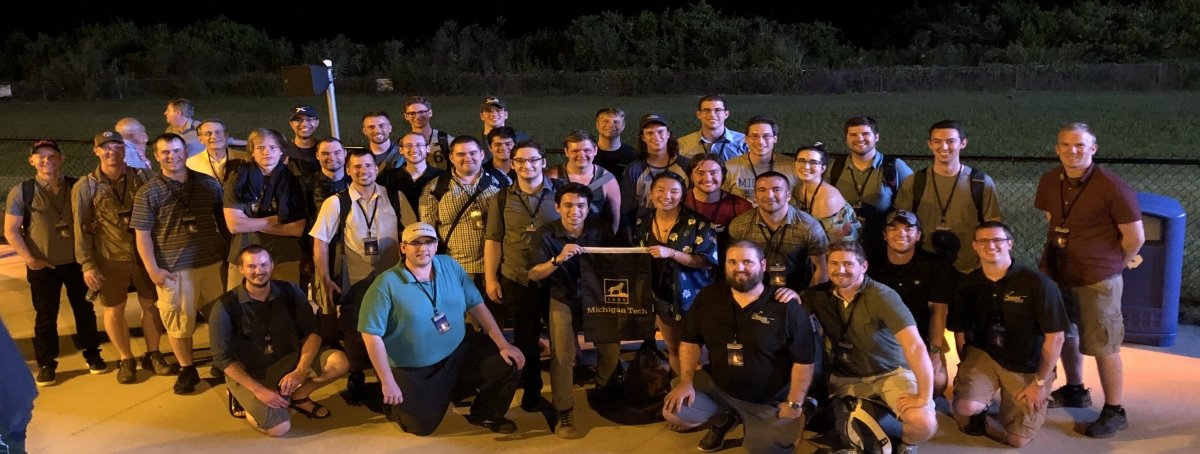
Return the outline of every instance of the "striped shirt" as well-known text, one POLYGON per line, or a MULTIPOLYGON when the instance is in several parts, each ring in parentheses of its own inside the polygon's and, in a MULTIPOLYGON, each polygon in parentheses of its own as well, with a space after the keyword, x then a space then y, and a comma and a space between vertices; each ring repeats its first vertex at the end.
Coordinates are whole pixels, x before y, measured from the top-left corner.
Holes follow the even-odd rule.
POLYGON ((172 272, 198 268, 222 261, 226 242, 218 230, 217 213, 221 213, 222 188, 215 178, 188 169, 186 182, 178 182, 160 174, 152 178, 138 191, 134 204, 131 225, 135 230, 151 232, 154 245, 155 259, 159 267, 172 272), (185 225, 185 217, 194 218, 196 233, 191 233, 185 225))

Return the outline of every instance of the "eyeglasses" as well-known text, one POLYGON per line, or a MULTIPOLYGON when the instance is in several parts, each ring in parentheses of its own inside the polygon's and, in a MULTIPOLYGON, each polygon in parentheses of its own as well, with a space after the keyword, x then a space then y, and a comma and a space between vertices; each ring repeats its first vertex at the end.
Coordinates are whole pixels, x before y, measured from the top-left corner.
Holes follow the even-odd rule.
POLYGON ((435 245, 439 242, 435 239, 430 239, 428 240, 420 240, 404 243, 410 246, 417 247, 427 247, 435 245))
POLYGON ((424 110, 412 112, 405 112, 403 115, 408 118, 414 118, 420 116, 427 116, 430 112, 430 110, 426 109, 428 110, 424 110))
POLYGON ((703 109, 699 109, 699 112, 704 115, 708 115, 719 114, 727 112, 727 109, 721 108, 709 109, 711 108, 705 108, 703 109))
POLYGON ((512 159, 513 163, 518 166, 523 166, 526 164, 535 164, 544 160, 544 158, 532 158, 528 159, 520 158, 516 158, 512 159))
POLYGON ((1011 238, 986 238, 984 239, 979 239, 972 241, 976 244, 982 246, 998 246, 1007 242, 1011 240, 1011 238))
POLYGON ((821 161, 817 160, 805 160, 799 159, 795 161, 797 166, 816 167, 822 166, 825 164, 821 161))

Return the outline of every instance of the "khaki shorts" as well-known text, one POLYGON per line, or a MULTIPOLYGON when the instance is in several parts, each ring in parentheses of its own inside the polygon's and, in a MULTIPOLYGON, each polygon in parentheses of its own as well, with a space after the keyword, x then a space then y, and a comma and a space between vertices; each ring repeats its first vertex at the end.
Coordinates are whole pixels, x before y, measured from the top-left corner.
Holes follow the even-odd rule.
MULTIPOLYGON (((269 407, 255 397, 254 393, 231 378, 227 375, 225 380, 228 388, 245 410, 248 415, 252 417, 258 427, 265 430, 275 427, 281 423, 290 421, 290 408, 273 408, 269 407)), ((296 352, 282 358, 267 369, 265 378, 261 383, 268 388, 277 389, 278 382, 288 373, 294 369, 300 353, 296 352)), ((326 364, 333 355, 343 353, 332 349, 322 349, 314 358, 310 368, 318 377, 322 372, 326 364)))
MULTIPOLYGON (((843 377, 831 375, 829 383, 837 397, 848 396, 853 396, 861 398, 868 398, 879 397, 894 413, 900 408, 899 401, 901 396, 905 394, 918 394, 918 389, 916 379, 912 371, 902 368, 898 368, 891 371, 868 377, 843 377)), ((933 415, 935 404, 931 398, 923 410, 933 415)), ((902 416, 897 412, 897 418, 903 420, 902 416)))
POLYGON ((176 279, 167 281, 167 286, 157 286, 158 296, 156 305, 159 311, 169 336, 175 338, 189 338, 194 334, 197 310, 218 299, 223 293, 220 272, 221 266, 219 262, 207 266, 174 272, 176 279))
MULTIPOLYGON (((275 263, 271 279, 289 282, 299 286, 300 276, 300 262, 298 261, 275 263)), ((228 266, 228 271, 226 285, 226 290, 233 290, 242 284, 244 277, 240 272, 238 265, 230 263, 228 266)))
MULTIPOLYGON (((964 358, 958 366, 954 384, 954 400, 965 399, 989 405, 997 390, 1000 391, 1000 421, 1007 433, 1031 440, 1044 424, 1047 406, 1043 405, 1039 410, 1031 411, 1026 403, 1015 399, 1028 385, 1036 381, 1035 374, 1009 371, 997 363, 989 354, 978 348, 973 348, 968 350, 964 358)), ((1049 395, 1055 379, 1054 370, 1045 382, 1044 391, 1049 395)))
POLYGON ((140 261, 113 261, 98 255, 95 258, 96 270, 105 277, 105 282, 98 293, 98 303, 104 307, 114 307, 126 303, 130 285, 135 288, 138 298, 148 300, 157 300, 157 293, 154 285, 140 261))
POLYGON ((1125 334, 1121 303, 1123 291, 1123 276, 1119 273, 1107 279, 1090 285, 1075 287, 1059 286, 1072 326, 1065 335, 1079 337, 1079 349, 1082 354, 1090 356, 1103 356, 1118 353, 1125 334))

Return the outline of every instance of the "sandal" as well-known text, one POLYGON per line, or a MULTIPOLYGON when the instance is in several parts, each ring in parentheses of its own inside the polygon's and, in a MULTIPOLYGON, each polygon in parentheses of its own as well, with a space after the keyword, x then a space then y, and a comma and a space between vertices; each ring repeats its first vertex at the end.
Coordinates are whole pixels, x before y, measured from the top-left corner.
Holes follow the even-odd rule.
POLYGON ((324 419, 331 416, 331 412, 324 406, 314 401, 311 398, 293 399, 289 405, 289 407, 311 419, 324 419), (307 410, 299 406, 307 403, 311 403, 313 406, 311 410, 307 410))
POLYGON ((246 413, 244 409, 234 396, 231 391, 227 389, 227 405, 229 413, 232 417, 240 419, 246 418, 246 413))
POLYGON ((699 431, 705 427, 705 424, 700 424, 691 428, 680 425, 672 424, 668 423, 666 426, 668 430, 678 433, 691 433, 699 431))

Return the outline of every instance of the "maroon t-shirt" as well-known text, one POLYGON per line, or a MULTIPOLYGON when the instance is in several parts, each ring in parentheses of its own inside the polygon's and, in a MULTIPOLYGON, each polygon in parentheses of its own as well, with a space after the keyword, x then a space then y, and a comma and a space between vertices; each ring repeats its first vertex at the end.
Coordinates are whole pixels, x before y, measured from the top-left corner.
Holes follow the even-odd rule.
POLYGON ((721 198, 716 202, 711 203, 696 201, 693 191, 687 190, 684 196, 683 205, 695 211, 714 224, 714 230, 719 233, 724 232, 731 221, 739 215, 753 208, 752 204, 747 200, 741 197, 735 196, 725 191, 721 191, 721 198))
POLYGON ((1040 180, 1034 202, 1035 207, 1050 214, 1047 240, 1053 237, 1056 227, 1063 226, 1069 229, 1067 246, 1060 249, 1047 242, 1043 256, 1043 267, 1057 282, 1070 286, 1083 286, 1099 282, 1121 272, 1125 264, 1118 225, 1141 221, 1141 211, 1135 193, 1129 185, 1116 174, 1094 164, 1078 182, 1068 180, 1061 166, 1044 174, 1040 180))

